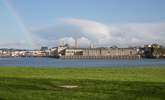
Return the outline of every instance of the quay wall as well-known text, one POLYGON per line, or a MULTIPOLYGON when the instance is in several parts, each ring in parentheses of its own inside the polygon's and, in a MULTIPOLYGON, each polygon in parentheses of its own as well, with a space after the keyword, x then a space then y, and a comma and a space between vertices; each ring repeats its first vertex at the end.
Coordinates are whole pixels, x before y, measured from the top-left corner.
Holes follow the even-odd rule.
POLYGON ((137 55, 132 55, 134 56, 62 56, 59 58, 64 59, 107 59, 114 60, 112 59, 116 60, 119 59, 117 60, 124 59, 132 60, 135 59, 141 59, 141 56, 137 55))

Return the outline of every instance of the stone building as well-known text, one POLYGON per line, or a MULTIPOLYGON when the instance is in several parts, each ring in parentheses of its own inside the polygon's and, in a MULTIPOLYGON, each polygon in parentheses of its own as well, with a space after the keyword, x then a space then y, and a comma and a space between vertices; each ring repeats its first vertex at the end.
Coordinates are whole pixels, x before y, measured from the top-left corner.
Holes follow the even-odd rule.
POLYGON ((131 48, 67 48, 66 50, 65 48, 64 55, 65 56, 133 56, 138 54, 138 53, 137 49, 131 48))
POLYGON ((79 56, 77 55, 82 56, 83 56, 84 50, 85 49, 77 48, 67 48, 66 50, 65 48, 64 55, 67 56, 77 56, 75 55, 79 56))

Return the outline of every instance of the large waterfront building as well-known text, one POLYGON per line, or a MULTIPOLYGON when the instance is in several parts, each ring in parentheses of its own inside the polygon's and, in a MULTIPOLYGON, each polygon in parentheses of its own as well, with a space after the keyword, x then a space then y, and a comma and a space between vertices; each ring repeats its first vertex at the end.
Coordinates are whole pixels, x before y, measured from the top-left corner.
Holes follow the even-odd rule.
POLYGON ((138 49, 134 48, 68 48, 64 50, 64 56, 131 56, 138 55, 138 49))

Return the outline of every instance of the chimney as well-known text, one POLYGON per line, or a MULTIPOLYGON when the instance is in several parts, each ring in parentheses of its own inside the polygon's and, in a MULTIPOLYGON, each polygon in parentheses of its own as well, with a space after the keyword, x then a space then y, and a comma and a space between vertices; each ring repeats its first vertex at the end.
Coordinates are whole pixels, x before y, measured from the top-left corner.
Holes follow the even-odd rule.
POLYGON ((78 42, 76 38, 75 41, 75 48, 78 48, 78 42))
POLYGON ((62 41, 62 46, 64 46, 64 41, 62 41))
POLYGON ((90 45, 90 48, 95 48, 94 44, 92 42, 90 45))

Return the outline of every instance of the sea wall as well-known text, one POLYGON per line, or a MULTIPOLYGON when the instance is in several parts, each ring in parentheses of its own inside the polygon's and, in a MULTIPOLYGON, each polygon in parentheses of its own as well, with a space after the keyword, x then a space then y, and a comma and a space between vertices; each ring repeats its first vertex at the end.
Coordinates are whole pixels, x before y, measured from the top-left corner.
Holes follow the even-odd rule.
POLYGON ((119 59, 131 59, 129 60, 137 59, 141 59, 141 56, 137 55, 133 55, 135 56, 62 56, 59 58, 64 59, 113 59, 111 60, 116 59, 116 60, 119 59))

